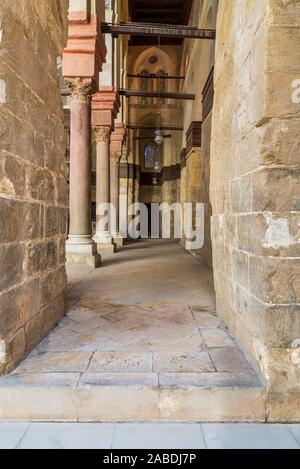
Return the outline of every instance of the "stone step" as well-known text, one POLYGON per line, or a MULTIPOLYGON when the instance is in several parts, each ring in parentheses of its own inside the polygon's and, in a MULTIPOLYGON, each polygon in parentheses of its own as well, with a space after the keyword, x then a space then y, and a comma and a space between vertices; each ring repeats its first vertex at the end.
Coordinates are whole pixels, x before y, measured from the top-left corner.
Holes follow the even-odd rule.
POLYGON ((249 421, 264 422, 266 417, 265 406, 265 389, 256 376, 242 373, 162 373, 158 375, 154 373, 88 373, 16 373, 0 379, 0 420, 37 421, 96 422, 128 422, 132 421, 143 422, 196 422, 200 421, 215 422, 231 421, 236 422, 249 421))

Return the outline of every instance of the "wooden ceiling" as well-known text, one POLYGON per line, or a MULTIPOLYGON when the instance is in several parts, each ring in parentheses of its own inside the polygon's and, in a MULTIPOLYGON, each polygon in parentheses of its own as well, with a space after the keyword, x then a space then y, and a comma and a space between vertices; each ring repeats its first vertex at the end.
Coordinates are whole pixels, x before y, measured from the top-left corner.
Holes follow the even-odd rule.
MULTIPOLYGON (((187 25, 190 17, 193 1, 194 0, 129 0, 129 11, 132 22, 138 22, 181 25, 187 25)), ((130 45, 146 45, 157 44, 157 38, 149 37, 140 37, 136 36, 131 39, 130 45)), ((178 45, 182 44, 182 40, 177 39, 161 38, 161 44, 178 45)))

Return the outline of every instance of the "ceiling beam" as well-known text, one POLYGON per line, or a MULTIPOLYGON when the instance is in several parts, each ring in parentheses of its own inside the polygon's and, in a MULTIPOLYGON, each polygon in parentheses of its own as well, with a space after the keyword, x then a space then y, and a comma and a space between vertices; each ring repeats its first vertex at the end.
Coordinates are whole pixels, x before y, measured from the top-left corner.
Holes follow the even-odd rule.
POLYGON ((127 77, 132 78, 152 79, 156 79, 175 80, 183 80, 186 78, 183 76, 166 76, 150 75, 132 74, 127 74, 127 77))
POLYGON ((122 35, 141 36, 166 37, 188 39, 201 39, 214 40, 216 37, 216 31, 211 29, 201 29, 193 27, 189 27, 180 25, 156 24, 150 23, 118 23, 114 24, 106 23, 102 23, 102 33, 111 34, 115 36, 122 35))
POLYGON ((128 98, 133 97, 138 97, 159 98, 165 99, 186 100, 195 100, 195 94, 191 94, 174 92, 146 92, 138 90, 132 90, 120 89, 119 92, 120 96, 124 96, 128 98))
MULTIPOLYGON (((157 129, 157 125, 153 124, 136 124, 130 123, 126 125, 127 129, 136 130, 155 130, 157 129)), ((162 130, 175 131, 183 131, 184 129, 184 127, 182 126, 168 125, 164 125, 160 126, 161 131, 162 130)))

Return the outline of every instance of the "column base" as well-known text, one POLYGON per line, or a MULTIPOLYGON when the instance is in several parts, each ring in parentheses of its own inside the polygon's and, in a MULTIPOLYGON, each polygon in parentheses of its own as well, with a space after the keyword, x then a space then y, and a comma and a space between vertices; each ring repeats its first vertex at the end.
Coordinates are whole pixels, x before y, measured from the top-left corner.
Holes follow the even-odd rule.
POLYGON ((92 268, 96 268, 100 267, 101 263, 101 255, 97 252, 97 248, 96 244, 92 241, 90 237, 80 237, 70 236, 66 243, 66 260, 67 264, 71 265, 78 264, 88 266, 92 268))
POLYGON ((113 240, 114 244, 118 247, 120 247, 124 246, 125 242, 124 238, 119 234, 120 235, 113 236, 113 240))
POLYGON ((116 246, 111 236, 98 236, 96 235, 93 239, 97 246, 97 251, 100 253, 107 254, 111 254, 116 252, 116 246))

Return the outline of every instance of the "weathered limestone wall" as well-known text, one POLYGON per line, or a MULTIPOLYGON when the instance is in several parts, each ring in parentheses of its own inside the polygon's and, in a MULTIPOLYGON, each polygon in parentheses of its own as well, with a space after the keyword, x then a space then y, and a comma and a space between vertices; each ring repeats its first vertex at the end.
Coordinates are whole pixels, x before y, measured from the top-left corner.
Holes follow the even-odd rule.
POLYGON ((67 1, 43 0, 1 0, 0 9, 0 260, 1 267, 0 292, 0 374, 10 371, 39 341, 63 315, 64 303, 63 297, 66 283, 65 264, 65 240, 67 220, 67 198, 66 169, 62 107, 57 78, 57 57, 63 49, 67 27, 67 1))
POLYGON ((210 199, 210 158, 211 136, 211 131, 212 115, 211 112, 202 125, 202 143, 200 163, 200 202, 204 204, 204 244, 203 248, 199 250, 199 256, 203 262, 212 267, 212 254, 211 231, 211 219, 212 211, 210 199))
POLYGON ((211 191, 213 210, 212 231, 215 280, 218 310, 253 362, 262 372, 268 387, 267 415, 270 420, 300 420, 300 358, 299 354, 300 324, 300 241, 299 235, 300 209, 300 133, 300 104, 292 101, 292 82, 300 77, 300 0, 281 1, 275 0, 238 0, 231 2, 220 0, 218 15, 215 78, 215 103, 214 107, 211 164, 211 191))
MULTIPOLYGON (((209 190, 210 164, 211 122, 211 115, 204 120, 203 113, 203 99, 202 92, 212 69, 215 58, 215 41, 209 41, 189 40, 184 43, 182 59, 181 74, 185 76, 182 91, 195 93, 195 101, 183 101, 183 123, 184 127, 182 147, 186 147, 186 134, 190 126, 192 121, 203 121, 201 151, 199 155, 197 174, 199 178, 197 182, 198 190, 196 201, 205 204, 205 244, 203 248, 194 252, 200 260, 212 267, 211 227, 211 208, 209 190)), ((194 1, 190 20, 190 24, 196 27, 203 28, 210 28, 215 29, 218 4, 218 0, 204 0, 200 1, 194 1)), ((194 174, 187 169, 187 179, 186 183, 187 191, 187 197, 190 197, 189 192, 194 189, 190 188, 189 174, 194 174)), ((192 187, 196 183, 191 180, 192 187)))

